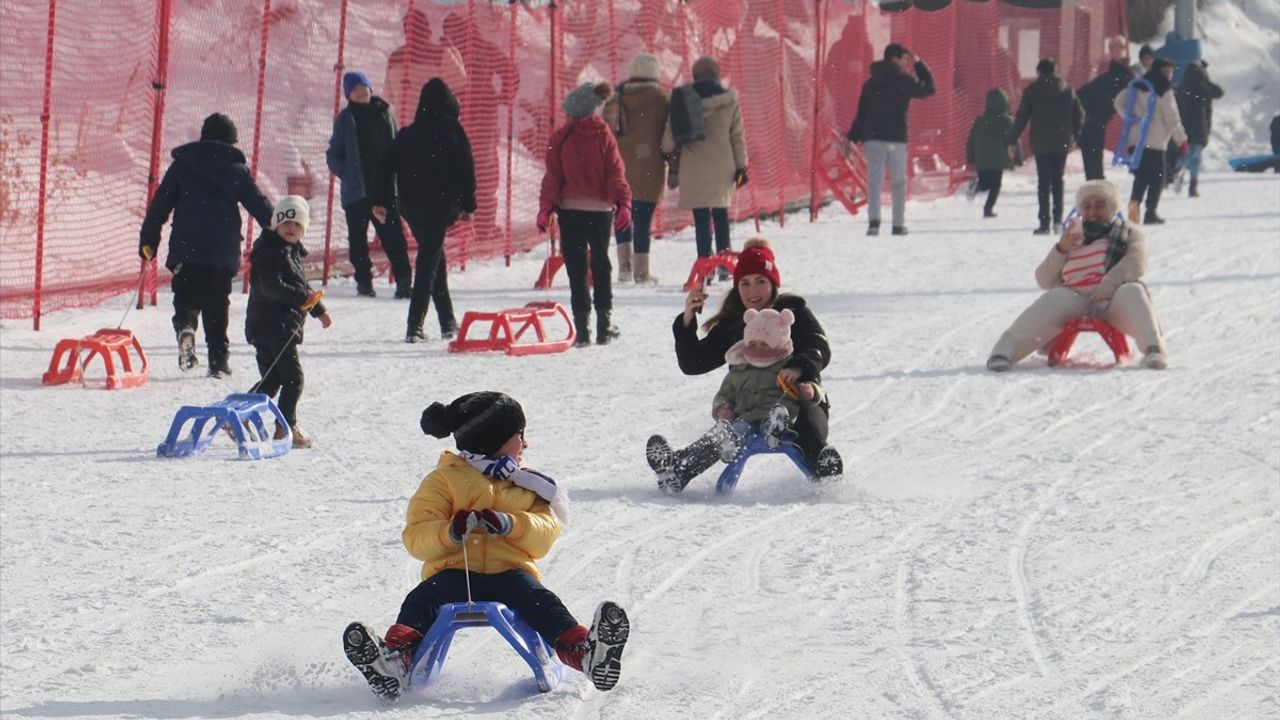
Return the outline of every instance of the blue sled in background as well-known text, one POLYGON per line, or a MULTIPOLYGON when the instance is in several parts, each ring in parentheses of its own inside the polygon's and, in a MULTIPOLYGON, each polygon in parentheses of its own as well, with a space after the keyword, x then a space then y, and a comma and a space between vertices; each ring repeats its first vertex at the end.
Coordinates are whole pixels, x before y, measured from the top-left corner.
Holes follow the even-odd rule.
POLYGON ((1264 172, 1268 170, 1275 170, 1280 171, 1280 154, 1272 154, 1232 158, 1227 161, 1235 172, 1264 172))

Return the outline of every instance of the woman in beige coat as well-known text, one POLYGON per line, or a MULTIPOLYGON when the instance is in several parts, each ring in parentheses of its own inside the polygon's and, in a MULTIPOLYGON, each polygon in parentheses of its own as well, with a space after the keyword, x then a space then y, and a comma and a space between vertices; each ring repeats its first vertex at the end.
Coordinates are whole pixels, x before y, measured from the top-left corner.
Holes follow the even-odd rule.
POLYGON ((661 150, 661 143, 668 116, 669 95, 659 85, 660 63, 654 55, 643 52, 637 54, 630 63, 628 79, 618 85, 615 93, 605 105, 604 118, 616 136, 619 150, 626 168, 626 178, 632 190, 632 226, 616 233, 619 281, 658 282, 649 272, 650 228, 657 205, 662 199, 666 177, 665 158, 661 150))
POLYGON ((747 182, 747 160, 742 118, 736 93, 721 86, 718 61, 704 55, 692 67, 693 85, 678 88, 672 97, 672 104, 662 141, 663 152, 669 155, 679 150, 679 167, 680 207, 693 211, 698 257, 710 256, 713 222, 716 251, 731 249, 728 210, 734 190, 747 182), (695 97, 700 101, 695 104, 685 100, 695 97))
MULTIPOLYGON (((1128 211, 1129 220, 1136 223, 1143 194, 1147 194, 1147 204, 1143 224, 1161 224, 1165 221, 1157 215, 1156 211, 1164 184, 1166 148, 1171 139, 1178 143, 1181 155, 1185 156, 1188 149, 1187 135, 1182 125, 1171 83, 1174 66, 1167 60, 1158 57, 1143 78, 1153 86, 1156 97, 1140 163, 1136 171, 1128 211)), ((1123 118, 1131 93, 1137 93, 1132 107, 1136 118, 1128 137, 1122 140, 1125 147, 1132 148, 1137 144, 1141 121, 1146 113, 1150 92, 1131 87, 1115 96, 1114 105, 1123 118)))

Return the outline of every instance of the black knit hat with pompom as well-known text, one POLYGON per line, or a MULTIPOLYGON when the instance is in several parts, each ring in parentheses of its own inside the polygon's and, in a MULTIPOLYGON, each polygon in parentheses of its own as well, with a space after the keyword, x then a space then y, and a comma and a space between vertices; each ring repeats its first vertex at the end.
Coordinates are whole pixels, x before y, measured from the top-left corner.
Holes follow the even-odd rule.
POLYGON ((500 392, 484 391, 463 395, 446 405, 435 401, 423 411, 420 422, 423 432, 434 437, 443 438, 453 435, 458 449, 484 455, 493 455, 514 436, 525 429, 526 421, 521 405, 512 398, 500 392))

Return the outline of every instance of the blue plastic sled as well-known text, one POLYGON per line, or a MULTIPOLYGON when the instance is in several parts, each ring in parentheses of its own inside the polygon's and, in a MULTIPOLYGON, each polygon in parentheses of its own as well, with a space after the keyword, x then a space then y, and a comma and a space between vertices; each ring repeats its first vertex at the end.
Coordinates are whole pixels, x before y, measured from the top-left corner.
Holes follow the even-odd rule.
POLYGON ((552 648, 528 624, 505 605, 498 602, 461 602, 441 605, 439 614, 415 653, 408 683, 410 688, 423 687, 438 675, 451 644, 455 632, 461 628, 490 626, 506 639, 533 671, 539 691, 545 693, 557 686, 562 679, 563 666, 552 648))
POLYGON ((226 399, 209 406, 183 406, 177 412, 165 440, 157 448, 157 457, 184 457, 203 452, 217 435, 226 427, 234 437, 237 445, 239 458, 257 460, 287 454, 292 444, 292 432, 282 413, 269 396, 259 393, 230 394, 226 399), (285 436, 279 440, 272 439, 272 433, 266 429, 265 415, 273 416, 277 426, 286 429, 285 436), (189 432, 182 432, 189 420, 190 426, 189 432))
POLYGON ((1141 163, 1145 143, 1154 114, 1154 107, 1157 97, 1150 82, 1141 78, 1131 80, 1128 87, 1119 144, 1113 153, 1112 166, 1125 166, 1135 171, 1141 163), (1145 114, 1139 119, 1134 113, 1138 90, 1143 90, 1148 93, 1145 114), (1138 137, 1131 153, 1128 149, 1130 131, 1135 123, 1139 123, 1138 137))
POLYGON ((730 493, 735 489, 748 459, 754 455, 771 454, 785 454, 798 467, 807 479, 812 480, 812 474, 804 460, 803 454, 797 446, 788 442, 782 442, 775 448, 768 447, 762 435, 758 433, 751 433, 744 438, 743 448, 721 473, 716 485, 716 492, 722 494, 730 493))
POLYGON ((1280 167, 1280 155, 1276 154, 1270 155, 1261 155, 1232 158, 1227 161, 1234 172, 1263 172, 1275 168, 1280 167))

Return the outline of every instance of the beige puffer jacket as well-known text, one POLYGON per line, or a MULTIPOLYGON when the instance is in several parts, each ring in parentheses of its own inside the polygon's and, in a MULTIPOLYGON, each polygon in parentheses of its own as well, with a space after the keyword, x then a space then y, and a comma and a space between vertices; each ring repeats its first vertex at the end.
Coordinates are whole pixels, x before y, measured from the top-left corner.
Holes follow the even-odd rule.
POLYGON ((619 86, 621 90, 610 98, 604 109, 604 119, 615 133, 620 153, 626 168, 626 178, 632 190, 633 199, 655 203, 661 202, 665 187, 666 165, 661 149, 662 136, 667 122, 669 98, 657 82, 629 80, 619 86), (619 132, 619 109, 621 105, 623 116, 622 132, 619 132))
MULTIPOLYGON (((736 169, 748 167, 741 112, 736 93, 731 90, 701 100, 706 138, 681 147, 679 165, 679 207, 683 209, 706 208, 728 208, 731 204, 736 169)), ((676 149, 669 120, 663 134, 662 147, 664 152, 671 153, 676 149)))

